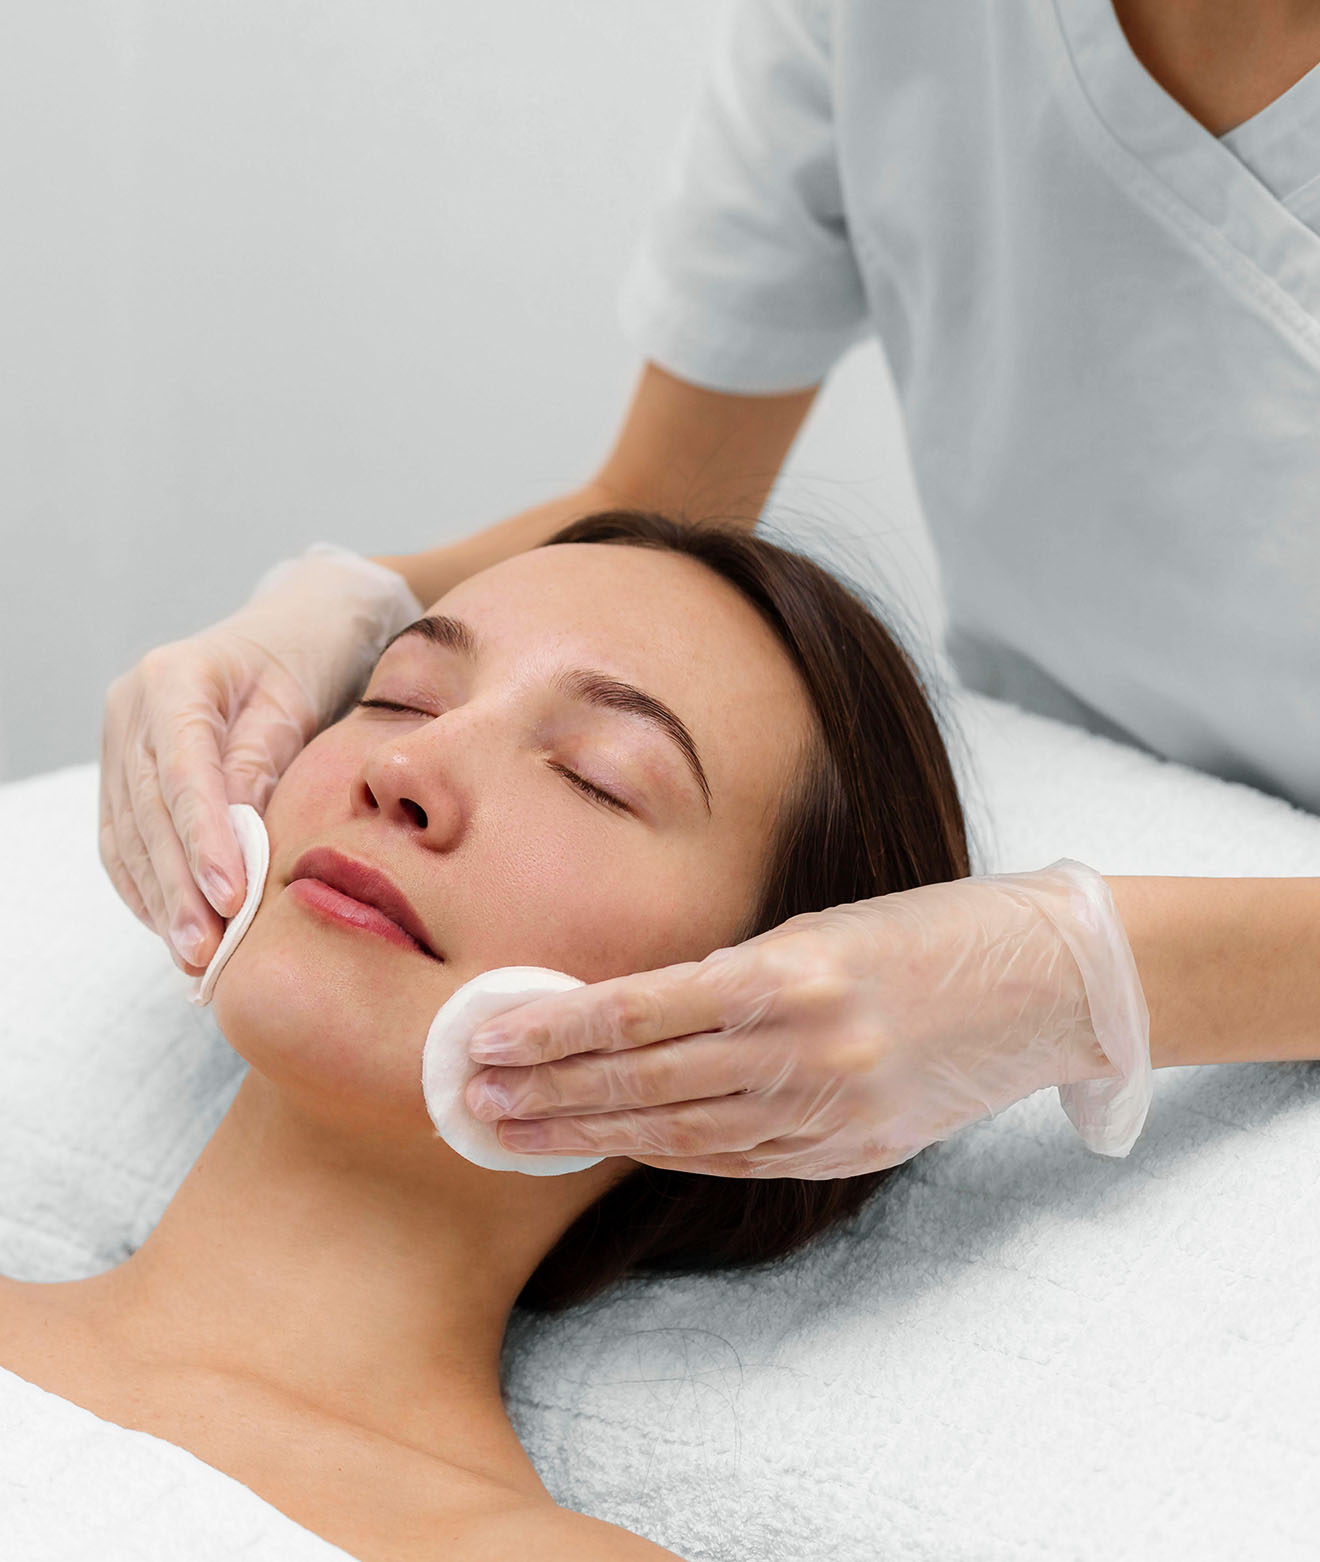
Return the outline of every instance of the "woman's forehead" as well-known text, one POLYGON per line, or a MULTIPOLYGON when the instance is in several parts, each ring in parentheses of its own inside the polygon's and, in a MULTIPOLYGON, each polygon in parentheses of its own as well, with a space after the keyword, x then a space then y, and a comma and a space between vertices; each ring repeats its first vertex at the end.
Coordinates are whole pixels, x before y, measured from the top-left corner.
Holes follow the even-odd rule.
POLYGON ((666 550, 619 544, 564 544, 530 550, 474 575, 446 594, 433 609, 464 620, 497 651, 538 648, 549 639, 599 648, 602 654, 631 659, 657 677, 673 669, 688 676, 716 673, 717 684, 747 676, 758 683, 791 681, 797 677, 779 638, 740 591, 695 559, 666 550))
POLYGON ((696 559, 667 550, 620 544, 559 544, 527 551, 464 580, 430 610, 457 619, 472 630, 479 650, 502 659, 546 658, 594 667, 635 684, 670 705, 692 729, 703 749, 733 753, 739 763, 798 753, 812 726, 808 695, 785 647, 755 606, 737 588, 696 559))

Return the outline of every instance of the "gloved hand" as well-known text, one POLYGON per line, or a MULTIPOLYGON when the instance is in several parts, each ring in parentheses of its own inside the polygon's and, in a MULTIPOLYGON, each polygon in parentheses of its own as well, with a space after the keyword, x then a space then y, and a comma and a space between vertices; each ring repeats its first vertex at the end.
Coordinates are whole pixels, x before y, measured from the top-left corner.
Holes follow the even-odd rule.
POLYGON ((386 639, 424 612, 401 575, 336 544, 318 543, 264 574, 244 607, 199 634, 157 647, 109 686, 101 742, 99 850, 102 862, 119 893, 141 921, 173 943, 176 964, 195 976, 209 963, 223 933, 223 921, 240 908, 246 886, 241 853, 226 811, 228 803, 245 802, 262 812, 276 783, 301 748, 359 692, 386 639))
POLYGON ((496 1061, 481 1040, 502 1032, 510 1041, 498 1065, 474 1075, 465 1099, 478 1117, 529 1120, 500 1122, 497 1135, 509 1150, 628 1156, 652 1166, 714 1175, 816 1179, 851 1176, 892 1166, 1046 1086, 1059 1086, 1063 1107, 1092 1151, 1126 1156, 1145 1122, 1151 1087, 1149 1016, 1133 956, 1108 886, 1098 872, 1067 858, 1034 872, 976 877, 926 886, 805 915, 703 960, 607 981, 526 1003, 476 1031, 469 1051, 475 1061, 496 1061), (480 1105, 492 1085, 507 1092, 502 1109, 480 1105))

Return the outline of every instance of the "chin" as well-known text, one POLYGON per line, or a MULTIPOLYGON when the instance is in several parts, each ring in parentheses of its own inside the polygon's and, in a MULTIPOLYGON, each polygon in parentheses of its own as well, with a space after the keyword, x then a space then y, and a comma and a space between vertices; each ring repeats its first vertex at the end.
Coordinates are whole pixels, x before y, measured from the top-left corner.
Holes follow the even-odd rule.
POLYGON ((409 966, 419 963, 381 943, 378 951, 368 935, 321 939, 275 926, 258 915, 214 984, 212 1007, 217 1024, 231 1047, 254 1069, 282 1088, 333 1103, 340 1117, 366 1119, 397 1132, 433 1132, 421 1089, 421 1056, 429 1024, 454 985, 444 967, 410 973, 409 966))

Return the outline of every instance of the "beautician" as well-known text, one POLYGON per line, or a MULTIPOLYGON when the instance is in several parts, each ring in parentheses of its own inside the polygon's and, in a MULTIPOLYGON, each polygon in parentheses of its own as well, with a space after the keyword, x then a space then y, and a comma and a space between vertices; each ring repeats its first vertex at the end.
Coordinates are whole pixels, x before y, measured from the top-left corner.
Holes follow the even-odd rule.
MULTIPOLYGON (((872 0, 744 0, 734 7, 621 296, 621 323, 646 363, 615 446, 589 483, 450 546, 373 560, 317 548, 268 575, 247 605, 210 630, 153 651, 109 689, 103 738, 100 854, 121 895, 199 973, 242 898, 242 864, 225 803, 263 804, 292 757, 354 697, 383 640, 468 574, 536 544, 571 517, 618 506, 755 520, 826 372, 847 347, 874 331, 891 364, 948 597, 950 657, 968 686, 1320 811, 1320 2, 1305 0, 1045 0, 879 5, 872 0)), ((1078 863, 1075 892, 1050 899, 1021 894, 1022 875, 971 878, 814 913, 694 964, 620 978, 525 1005, 500 1024, 506 1043, 474 1084, 504 1087, 488 1111, 509 1148, 631 1156, 657 1166, 728 1176, 836 1177, 882 1169, 1040 1087, 1042 1052, 1059 1059, 1057 1084, 1089 1046, 1111 1072, 1073 1120, 1091 1149, 1126 1155, 1145 1122, 1151 1066, 1320 1057, 1320 880, 1103 877, 1078 863)))

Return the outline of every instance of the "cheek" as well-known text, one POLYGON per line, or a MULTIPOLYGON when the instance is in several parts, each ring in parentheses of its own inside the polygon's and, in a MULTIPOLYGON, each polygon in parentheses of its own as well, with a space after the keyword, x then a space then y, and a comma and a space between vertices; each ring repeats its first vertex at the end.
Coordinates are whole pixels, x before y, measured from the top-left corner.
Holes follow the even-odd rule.
MULTIPOLYGON (((461 983, 494 966, 529 964, 567 971, 588 982, 700 958, 731 941, 758 889, 759 844, 727 830, 692 839, 654 837, 570 806, 539 785, 505 798, 486 794, 472 830, 442 874, 444 897, 435 904, 447 962, 442 967, 390 949, 363 935, 324 929, 273 880, 247 933, 217 981, 213 1007, 220 1028, 238 1053, 272 1079, 335 1096, 344 1109, 387 1116, 402 1127, 428 1125, 420 1090, 420 1055, 427 1031, 440 1005, 461 983)), ((303 749, 278 782, 265 812, 273 863, 285 864, 289 849, 320 834, 326 821, 346 819, 361 760, 331 727, 303 749)))
POLYGON ((252 1067, 284 1086, 336 1099, 341 1112, 388 1123, 393 1128, 430 1130, 420 1087, 420 1055, 431 1019, 457 984, 447 969, 362 935, 325 926, 288 896, 282 880, 292 850, 321 834, 326 820, 343 818, 360 760, 335 743, 332 727, 302 749, 276 785, 263 816, 271 846, 272 873, 253 921, 216 981, 212 1010, 225 1039, 252 1067))
POLYGON ((227 1041, 253 1068, 285 1087, 336 1101, 341 1111, 406 1131, 428 1127, 420 1082, 421 1054, 429 1024, 457 983, 447 969, 354 932, 313 925, 308 912, 287 897, 284 887, 270 886, 250 927, 216 981, 212 1011, 227 1041))
POLYGON ((760 882, 748 870, 745 856, 695 844, 678 849, 673 841, 624 842, 599 833, 576 844, 562 843, 561 849, 532 848, 524 839, 493 878, 503 888, 498 897, 474 909, 465 956, 473 967, 458 980, 494 964, 533 964, 563 970, 589 982, 701 958, 730 941, 743 922, 760 882))
POLYGON ((328 927, 291 899, 281 881, 299 847, 322 836, 329 822, 347 819, 352 785, 362 765, 332 726, 302 749, 277 783, 263 815, 271 845, 272 873, 253 921, 216 981, 211 1012, 227 1041, 253 1068, 290 1091, 332 1103, 337 1120, 398 1134, 434 1134, 421 1091, 421 1055, 427 1031, 438 1009, 459 983, 451 970, 354 932, 328 927))
POLYGON ((314 833, 324 821, 343 815, 347 811, 353 784, 361 772, 362 758, 353 752, 336 725, 319 734, 300 751, 277 782, 263 816, 272 844, 272 861, 275 857, 277 841, 282 837, 293 839, 314 833))

